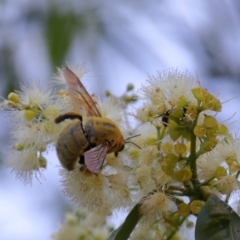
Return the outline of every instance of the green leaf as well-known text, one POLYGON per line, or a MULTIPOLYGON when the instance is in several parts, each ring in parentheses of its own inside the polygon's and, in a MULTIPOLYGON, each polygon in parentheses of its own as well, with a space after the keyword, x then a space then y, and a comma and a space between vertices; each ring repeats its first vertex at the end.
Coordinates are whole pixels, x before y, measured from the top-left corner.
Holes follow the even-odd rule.
POLYGON ((196 240, 235 240, 240 240, 240 218, 233 210, 230 206, 221 200, 215 195, 211 195, 201 210, 198 216, 196 224, 195 235, 196 240))
POLYGON ((47 44, 49 51, 50 58, 54 67, 56 66, 60 66, 63 62, 64 58, 68 51, 73 40, 73 38, 76 33, 80 27, 80 21, 77 15, 75 15, 72 13, 64 13, 66 14, 61 13, 54 9, 51 9, 48 16, 46 20, 46 28, 45 32, 46 36, 47 44))
POLYGON ((135 205, 135 206, 128 215, 125 220, 123 224, 117 229, 113 231, 108 239, 109 240, 127 240, 137 224, 141 217, 142 216, 139 210, 141 205, 140 203, 139 203, 135 205))

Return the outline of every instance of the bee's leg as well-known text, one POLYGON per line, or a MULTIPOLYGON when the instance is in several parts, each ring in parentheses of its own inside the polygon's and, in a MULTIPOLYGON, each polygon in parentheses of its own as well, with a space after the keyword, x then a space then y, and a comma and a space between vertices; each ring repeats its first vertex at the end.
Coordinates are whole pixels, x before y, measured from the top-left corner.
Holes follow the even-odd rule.
POLYGON ((115 152, 114 155, 116 158, 118 156, 118 152, 115 152))
POLYGON ((86 163, 85 162, 84 155, 81 155, 79 159, 79 163, 82 165, 86 163))
POLYGON ((57 124, 65 120, 66 119, 79 119, 82 123, 82 115, 79 114, 75 112, 67 112, 67 113, 60 115, 55 119, 55 123, 57 123, 57 124))

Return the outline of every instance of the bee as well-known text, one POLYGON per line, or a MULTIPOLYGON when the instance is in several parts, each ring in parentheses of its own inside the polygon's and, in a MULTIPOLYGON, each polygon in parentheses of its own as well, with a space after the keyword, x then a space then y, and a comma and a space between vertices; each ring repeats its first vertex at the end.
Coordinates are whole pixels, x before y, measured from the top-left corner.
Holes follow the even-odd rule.
POLYGON ((76 107, 84 112, 87 118, 84 126, 82 120, 83 116, 79 113, 75 112, 68 112, 59 116, 55 119, 55 123, 59 123, 67 119, 73 120, 62 129, 56 142, 56 149, 57 155, 63 167, 70 171, 74 169, 78 159, 80 164, 85 164, 88 170, 92 172, 96 172, 101 168, 108 153, 114 153, 116 157, 119 152, 123 150, 125 146, 125 142, 122 133, 116 124, 108 118, 102 117, 97 107, 95 102, 76 75, 67 67, 62 70, 68 87, 70 99, 76 107))
MULTIPOLYGON (((171 113, 177 108, 172 108, 174 109, 170 109, 165 112, 162 116, 162 122, 165 127, 169 126, 168 125, 168 123, 171 113)), ((180 108, 182 109, 182 112, 183 118, 178 119, 180 120, 180 124, 181 123, 186 114, 187 108, 185 107, 180 108)))

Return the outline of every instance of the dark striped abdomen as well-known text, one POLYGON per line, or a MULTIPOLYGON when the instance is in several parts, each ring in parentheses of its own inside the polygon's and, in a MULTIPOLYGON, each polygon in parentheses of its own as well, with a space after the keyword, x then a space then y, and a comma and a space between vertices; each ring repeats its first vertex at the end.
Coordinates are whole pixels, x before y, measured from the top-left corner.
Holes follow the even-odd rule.
POLYGON ((56 143, 56 149, 58 157, 63 167, 64 167, 69 170, 73 170, 77 161, 82 154, 84 153, 87 148, 89 144, 89 143, 85 137, 82 127, 81 123, 77 118, 76 120, 72 120, 69 124, 65 126, 59 135, 59 137, 56 143))

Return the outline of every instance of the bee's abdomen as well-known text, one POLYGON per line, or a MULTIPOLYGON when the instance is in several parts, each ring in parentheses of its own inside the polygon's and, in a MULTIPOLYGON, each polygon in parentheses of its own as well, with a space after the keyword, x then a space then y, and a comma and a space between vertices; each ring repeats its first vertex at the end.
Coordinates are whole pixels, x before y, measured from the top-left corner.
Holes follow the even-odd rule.
POLYGON ((58 157, 62 165, 69 170, 73 170, 75 166, 75 164, 79 157, 84 153, 87 148, 89 144, 84 134, 81 123, 79 120, 75 120, 71 122, 62 130, 56 143, 56 149, 58 157))

